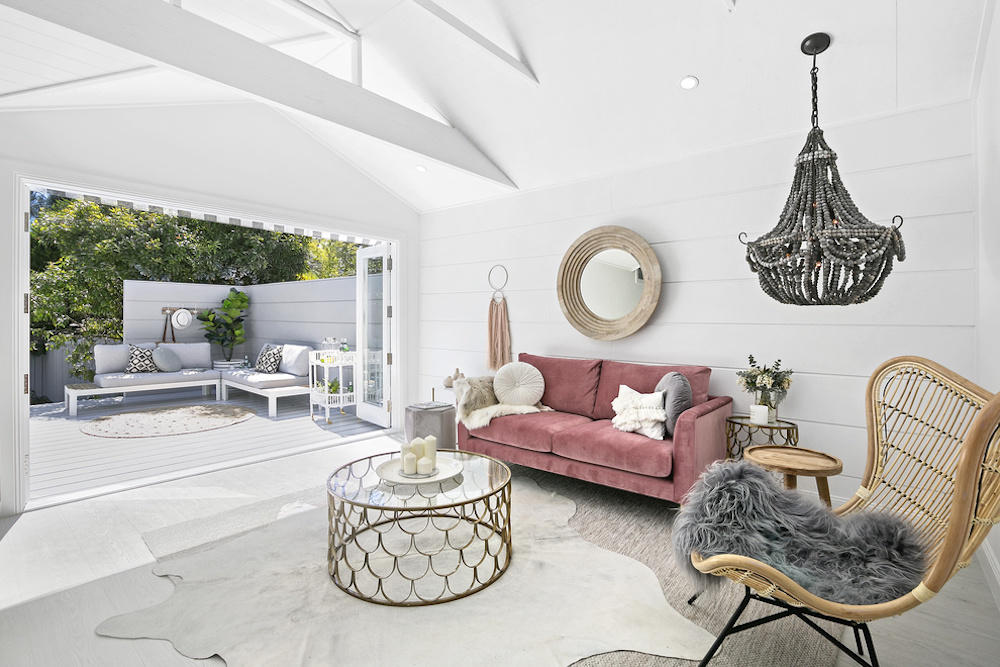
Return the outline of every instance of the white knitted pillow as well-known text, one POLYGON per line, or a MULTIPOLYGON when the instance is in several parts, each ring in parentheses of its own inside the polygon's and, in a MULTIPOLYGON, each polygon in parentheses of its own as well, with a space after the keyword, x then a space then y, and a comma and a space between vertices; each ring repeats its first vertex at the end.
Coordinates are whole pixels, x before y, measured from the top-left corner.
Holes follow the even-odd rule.
POLYGON ((545 385, 543 377, 539 370, 530 364, 522 362, 511 362, 501 367, 497 372, 494 378, 494 392, 500 403, 512 405, 534 405, 539 402, 544 392, 545 385))
POLYGON ((612 425, 615 429, 626 432, 635 432, 650 438, 660 440, 664 439, 665 427, 664 393, 659 391, 648 394, 643 394, 625 385, 620 385, 620 391, 618 397, 612 400, 612 407, 616 413, 612 421, 612 425))

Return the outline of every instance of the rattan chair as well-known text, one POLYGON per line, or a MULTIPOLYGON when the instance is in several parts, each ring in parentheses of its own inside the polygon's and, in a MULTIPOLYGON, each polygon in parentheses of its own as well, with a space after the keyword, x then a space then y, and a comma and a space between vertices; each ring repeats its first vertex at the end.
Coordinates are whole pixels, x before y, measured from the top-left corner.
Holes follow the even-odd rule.
POLYGON ((704 558, 692 553, 692 563, 700 572, 726 577, 746 586, 746 595, 700 664, 706 666, 728 635, 789 616, 797 616, 862 665, 879 665, 867 622, 903 613, 931 599, 956 572, 970 564, 972 556, 1000 515, 1000 394, 994 395, 934 362, 916 357, 899 357, 882 364, 869 379, 866 396, 869 453, 861 487, 848 502, 833 511, 840 514, 863 510, 892 513, 908 520, 924 539, 928 555, 928 567, 920 584, 902 597, 878 604, 858 605, 835 603, 815 596, 776 569, 749 557, 725 554, 704 558), (815 622, 819 617, 854 629, 857 653, 815 622), (735 625, 751 600, 758 600, 783 609, 763 618, 735 625), (865 662, 861 634, 867 646, 869 662, 865 662))

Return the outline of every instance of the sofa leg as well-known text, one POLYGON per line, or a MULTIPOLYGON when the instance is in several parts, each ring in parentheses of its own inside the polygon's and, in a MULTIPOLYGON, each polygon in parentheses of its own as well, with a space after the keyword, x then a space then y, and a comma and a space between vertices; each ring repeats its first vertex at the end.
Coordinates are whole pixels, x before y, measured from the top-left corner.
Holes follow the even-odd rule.
POLYGON ((270 419, 275 419, 277 415, 277 396, 268 396, 268 415, 270 419))
POLYGON ((69 413, 69 416, 73 417, 77 416, 77 398, 76 394, 71 394, 67 393, 66 401, 69 413))
POLYGON ((208 385, 204 385, 202 388, 202 396, 208 396, 210 387, 208 385))
POLYGON ((220 382, 220 388, 217 393, 217 396, 221 396, 221 400, 228 401, 228 385, 222 384, 220 382))

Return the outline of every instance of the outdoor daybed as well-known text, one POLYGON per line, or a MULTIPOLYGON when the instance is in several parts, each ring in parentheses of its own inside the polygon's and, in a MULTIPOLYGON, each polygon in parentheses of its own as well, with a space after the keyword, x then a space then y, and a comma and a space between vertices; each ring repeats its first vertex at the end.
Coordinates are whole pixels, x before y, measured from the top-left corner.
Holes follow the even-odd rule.
MULTIPOLYGON (((77 398, 82 397, 118 393, 124 394, 145 391, 202 386, 203 394, 207 395, 210 388, 215 388, 216 399, 220 398, 220 372, 212 369, 211 348, 209 343, 165 343, 158 345, 173 352, 176 370, 160 370, 142 371, 128 370, 130 343, 94 345, 95 378, 93 382, 66 385, 64 395, 69 415, 77 416, 77 398)), ((132 345, 143 350, 155 351, 158 343, 138 343, 132 345)))
POLYGON ((277 417, 277 398, 285 396, 309 394, 309 353, 313 349, 305 345, 283 344, 269 343, 270 347, 281 347, 281 358, 277 371, 273 373, 260 372, 254 368, 229 370, 223 371, 221 377, 221 400, 228 400, 228 391, 231 387, 266 397, 268 401, 268 416, 273 419, 277 417))
POLYGON ((726 457, 725 420, 732 414, 732 398, 708 396, 710 368, 702 366, 656 366, 612 361, 566 359, 519 354, 519 360, 537 368, 545 381, 541 404, 553 410, 494 417, 487 426, 470 430, 463 423, 458 423, 458 449, 494 456, 501 460, 679 503, 700 475, 713 462, 726 457), (638 433, 619 431, 612 426, 612 402, 619 394, 621 384, 644 394, 652 393, 662 378, 669 372, 680 372, 690 383, 693 406, 679 414, 672 436, 659 441, 638 433))

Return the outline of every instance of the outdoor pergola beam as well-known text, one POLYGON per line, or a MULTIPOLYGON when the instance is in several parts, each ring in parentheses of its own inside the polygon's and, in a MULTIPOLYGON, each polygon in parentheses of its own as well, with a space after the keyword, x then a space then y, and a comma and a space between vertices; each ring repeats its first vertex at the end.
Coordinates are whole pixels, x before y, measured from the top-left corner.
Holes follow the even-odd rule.
POLYGON ((307 22, 314 27, 338 37, 345 37, 351 41, 352 54, 352 82, 357 86, 362 86, 362 57, 360 36, 332 17, 299 0, 269 0, 274 4, 294 15, 299 19, 307 22))
POLYGON ((504 173, 458 130, 445 125, 225 28, 159 0, 0 0, 0 4, 125 49, 167 66, 225 85, 258 99, 296 110, 360 132, 507 186, 514 186, 504 173))
POLYGON ((534 83, 538 83, 537 79, 529 67, 523 62, 509 54, 484 36, 431 0, 413 0, 413 2, 426 10, 477 44, 502 62, 530 80, 534 83))

